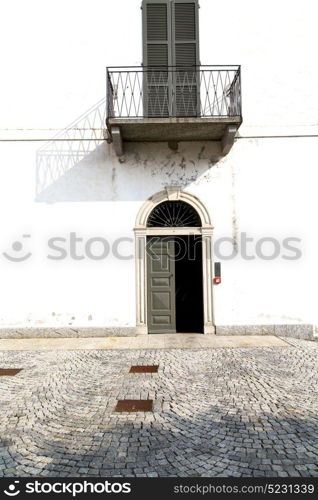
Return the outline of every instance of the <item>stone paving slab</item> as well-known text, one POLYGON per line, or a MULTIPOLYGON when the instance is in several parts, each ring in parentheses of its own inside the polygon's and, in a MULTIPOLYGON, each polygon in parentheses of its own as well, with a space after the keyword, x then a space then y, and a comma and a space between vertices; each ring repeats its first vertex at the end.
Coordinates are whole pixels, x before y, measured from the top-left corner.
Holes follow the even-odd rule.
MULTIPOLYGON (((14 326, 0 326, 0 339, 39 338, 86 338, 90 337, 94 338, 121 337, 132 337, 137 336, 136 327, 123 326, 119 327, 91 326, 82 326, 70 325, 66 327, 58 325, 42 326, 35 324, 27 326, 18 325, 14 326)), ((270 335, 290 337, 306 340, 312 340, 315 338, 314 327, 312 324, 287 324, 281 325, 277 324, 265 325, 216 325, 216 334, 221 336, 228 335, 270 335)))
POLYGON ((81 338, 56 338, 16 339, 0 339, 0 351, 10 351, 15 350, 19 351, 68 350, 108 350, 141 349, 168 349, 177 348, 181 349, 206 348, 217 348, 230 347, 234 348, 243 347, 281 347, 289 345, 285 341, 280 338, 273 336, 225 336, 190 334, 170 334, 168 335, 143 335, 135 337, 81 338))
POLYGON ((24 368, 16 377, 0 377, 1 418, 0 423, 0 476, 86 476, 155 477, 162 476, 185 477, 193 476, 214 477, 318 477, 318 343, 293 339, 291 343, 284 346, 223 348, 90 350, 70 351, 65 350, 45 351, 0 351, 0 368, 24 368), (154 411, 150 413, 118 413, 114 411, 118 399, 154 399, 154 411), (129 374, 130 366, 140 364, 159 364, 158 374, 129 374))

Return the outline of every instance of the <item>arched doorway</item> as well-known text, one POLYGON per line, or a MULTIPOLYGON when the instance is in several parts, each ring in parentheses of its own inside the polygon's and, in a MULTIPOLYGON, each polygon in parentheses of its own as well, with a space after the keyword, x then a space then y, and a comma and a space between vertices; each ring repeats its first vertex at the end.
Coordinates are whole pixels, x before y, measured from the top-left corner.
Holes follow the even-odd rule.
POLYGON ((171 186, 147 200, 138 213, 135 230, 136 238, 136 273, 137 333, 172 333, 177 332, 214 333, 212 294, 212 227, 209 215, 202 203, 194 196, 177 187, 171 186))
MULTIPOLYGON (((190 332, 203 333, 203 296, 202 273, 202 236, 190 234, 186 235, 179 234, 174 236, 147 236, 147 324, 149 333, 185 333, 190 332)), ((200 217, 194 207, 181 200, 166 200, 155 206, 148 217, 147 228, 161 228, 165 227, 176 228, 197 228, 202 226, 200 217)))

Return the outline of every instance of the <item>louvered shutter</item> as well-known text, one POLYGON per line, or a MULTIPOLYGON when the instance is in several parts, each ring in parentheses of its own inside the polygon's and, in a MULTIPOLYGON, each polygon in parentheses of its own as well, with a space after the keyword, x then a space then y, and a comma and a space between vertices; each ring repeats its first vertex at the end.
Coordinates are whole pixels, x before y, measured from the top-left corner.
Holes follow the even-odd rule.
POLYGON ((195 0, 174 0, 172 8, 172 54, 173 64, 177 67, 182 67, 182 70, 176 70, 174 81, 175 95, 175 110, 176 116, 198 116, 199 112, 199 73, 196 67, 200 65, 199 58, 198 14, 198 2, 195 0))
POLYGON ((195 67, 199 65, 198 9, 198 0, 143 0, 143 64, 145 68, 144 73, 144 116, 153 117, 184 116, 199 116, 199 74, 195 67), (172 68, 168 70, 168 66, 179 67, 183 69, 172 68))
POLYGON ((142 5, 143 13, 143 64, 145 68, 144 77, 144 107, 146 116, 151 117, 169 117, 170 113, 172 82, 167 69, 172 63, 171 59, 172 55, 171 50, 171 13, 170 0, 144 0, 142 5))

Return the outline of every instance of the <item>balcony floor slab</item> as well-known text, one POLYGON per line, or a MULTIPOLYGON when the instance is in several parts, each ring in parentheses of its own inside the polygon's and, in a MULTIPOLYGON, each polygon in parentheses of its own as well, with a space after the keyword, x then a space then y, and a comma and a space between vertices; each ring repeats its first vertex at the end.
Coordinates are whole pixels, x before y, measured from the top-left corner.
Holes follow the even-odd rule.
POLYGON ((241 123, 241 117, 207 118, 188 117, 184 118, 109 118, 107 124, 111 135, 114 127, 119 127, 123 142, 153 142, 174 141, 178 142, 185 141, 221 141, 225 134, 229 125, 239 127, 241 123))

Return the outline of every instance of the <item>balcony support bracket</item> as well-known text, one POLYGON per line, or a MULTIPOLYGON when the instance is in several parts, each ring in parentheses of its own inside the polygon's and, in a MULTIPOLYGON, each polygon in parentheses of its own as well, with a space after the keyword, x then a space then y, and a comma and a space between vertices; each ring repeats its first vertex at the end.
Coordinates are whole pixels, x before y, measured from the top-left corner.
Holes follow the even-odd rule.
POLYGON ((124 153, 123 143, 121 131, 120 127, 116 126, 113 126, 111 130, 111 134, 114 147, 116 155, 118 156, 122 156, 124 153))
POLYGON ((236 135, 237 130, 237 126, 235 125, 228 125, 221 141, 221 146, 223 155, 227 155, 231 149, 234 143, 235 133, 236 135))

